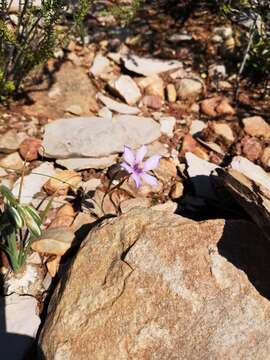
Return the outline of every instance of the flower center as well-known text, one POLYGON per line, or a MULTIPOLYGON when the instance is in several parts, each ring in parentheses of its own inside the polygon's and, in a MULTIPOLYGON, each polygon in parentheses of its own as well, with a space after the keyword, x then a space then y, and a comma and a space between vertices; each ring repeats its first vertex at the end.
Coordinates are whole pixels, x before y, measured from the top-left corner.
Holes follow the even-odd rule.
POLYGON ((134 169, 138 174, 141 174, 143 172, 143 168, 144 166, 142 162, 140 163, 135 164, 134 169))

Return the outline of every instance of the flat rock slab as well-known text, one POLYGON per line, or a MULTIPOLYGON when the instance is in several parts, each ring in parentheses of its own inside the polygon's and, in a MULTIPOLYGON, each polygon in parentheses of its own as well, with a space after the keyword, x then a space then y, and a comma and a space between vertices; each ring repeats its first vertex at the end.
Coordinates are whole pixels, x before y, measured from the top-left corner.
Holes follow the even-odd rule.
POLYGON ((121 114, 125 114, 134 115, 139 113, 140 111, 137 107, 133 107, 123 103, 118 102, 100 93, 97 94, 97 99, 99 99, 103 104, 107 106, 107 108, 111 110, 121 114))
POLYGON ((96 158, 79 158, 61 159, 56 161, 56 163, 70 170, 75 170, 94 169, 104 169, 112 165, 116 162, 118 156, 114 155, 109 155, 111 156, 96 158))
POLYGON ((79 157, 103 157, 123 151, 124 145, 128 145, 132 148, 136 148, 144 144, 150 143, 157 139, 161 136, 160 125, 151 118, 125 115, 119 115, 112 119, 95 117, 82 117, 66 119, 59 119, 45 126, 45 132, 43 141, 44 155, 48 157, 61 159, 79 157))
POLYGON ((144 58, 134 55, 126 55, 121 57, 125 67, 129 70, 141 75, 148 76, 165 72, 183 67, 182 62, 174 60, 166 60, 168 61, 158 59, 148 58, 144 58))
POLYGON ((39 344, 47 360, 61 359, 80 360, 96 359, 103 360, 157 360, 246 359, 259 360, 268 358, 270 349, 269 257, 270 245, 256 226, 249 222, 216 220, 197 222, 174 215, 148 209, 138 208, 116 219, 111 219, 92 231, 82 245, 70 268, 63 276, 51 300, 47 318, 39 340, 39 344))

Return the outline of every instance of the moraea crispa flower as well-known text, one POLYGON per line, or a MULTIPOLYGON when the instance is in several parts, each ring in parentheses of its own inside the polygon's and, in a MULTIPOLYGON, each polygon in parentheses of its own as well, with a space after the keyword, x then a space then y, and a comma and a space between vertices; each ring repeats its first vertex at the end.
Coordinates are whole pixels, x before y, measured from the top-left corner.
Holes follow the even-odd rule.
POLYGON ((155 155, 143 161, 147 151, 147 147, 143 144, 138 150, 134 151, 127 146, 124 146, 124 154, 123 152, 124 161, 120 166, 127 171, 131 176, 131 177, 135 182, 137 189, 142 185, 142 181, 146 182, 152 186, 156 186, 158 183, 157 179, 153 176, 149 175, 147 172, 155 169, 158 165, 161 157, 159 155, 155 155))

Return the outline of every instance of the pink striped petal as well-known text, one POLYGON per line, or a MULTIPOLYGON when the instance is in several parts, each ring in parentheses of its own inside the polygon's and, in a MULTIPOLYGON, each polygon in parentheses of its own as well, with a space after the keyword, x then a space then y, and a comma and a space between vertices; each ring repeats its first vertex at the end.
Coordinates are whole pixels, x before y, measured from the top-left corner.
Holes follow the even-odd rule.
POLYGON ((152 186, 157 186, 158 184, 158 182, 156 178, 148 174, 144 173, 141 176, 142 179, 147 183, 152 186))
POLYGON ((139 175, 133 172, 131 176, 132 178, 135 182, 137 188, 141 187, 142 183, 139 175))
POLYGON ((159 162, 159 161, 161 157, 160 155, 155 155, 147 159, 144 163, 144 165, 143 170, 145 171, 149 171, 154 169, 158 166, 159 162))
POLYGON ((124 161, 122 164, 121 162, 121 167, 126 170, 129 174, 133 173, 133 168, 126 163, 124 161))
POLYGON ((125 146, 124 147, 124 151, 123 155, 125 162, 132 166, 136 165, 135 164, 135 157, 134 153, 129 147, 125 146))
POLYGON ((137 164, 142 162, 145 156, 147 151, 147 147, 144 145, 140 147, 136 152, 136 162, 137 164))

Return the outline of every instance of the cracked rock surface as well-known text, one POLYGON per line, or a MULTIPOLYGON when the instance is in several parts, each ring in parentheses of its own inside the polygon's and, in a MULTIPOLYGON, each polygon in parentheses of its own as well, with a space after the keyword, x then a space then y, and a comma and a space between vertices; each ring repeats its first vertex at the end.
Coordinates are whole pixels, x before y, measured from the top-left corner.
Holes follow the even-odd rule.
POLYGON ((269 271, 267 255, 270 250, 270 246, 256 225, 245 221, 235 220, 211 220, 197 222, 175 215, 171 215, 148 209, 137 208, 120 217, 108 220, 92 230, 82 244, 80 249, 69 269, 62 278, 51 300, 48 315, 39 340, 39 344, 47 360, 60 359, 134 360, 159 359, 168 360, 191 359, 260 359, 267 358, 270 350, 270 312, 268 283, 269 271))

